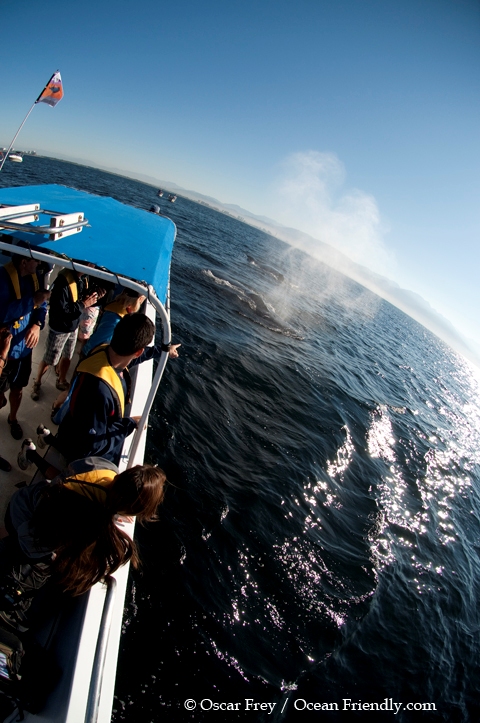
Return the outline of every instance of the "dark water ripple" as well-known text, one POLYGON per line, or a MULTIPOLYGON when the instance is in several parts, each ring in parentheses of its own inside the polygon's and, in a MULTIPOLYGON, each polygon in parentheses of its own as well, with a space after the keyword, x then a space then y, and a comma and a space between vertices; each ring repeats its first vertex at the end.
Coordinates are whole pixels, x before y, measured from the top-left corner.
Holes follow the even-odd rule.
MULTIPOLYGON (((479 719, 480 467, 480 398, 477 373, 449 348, 410 318, 350 280, 259 231, 181 197, 166 209, 179 227, 172 268, 172 314, 174 337, 183 344, 181 358, 169 365, 153 411, 147 457, 163 465, 172 484, 158 523, 137 531, 145 565, 133 578, 125 617, 114 714, 114 722, 233 720, 286 721, 319 716, 328 720, 475 721, 479 719), (402 704, 400 711, 342 711, 343 699, 380 704, 389 699, 402 704), (239 702, 239 712, 201 711, 200 700, 239 702), (340 711, 297 711, 294 700, 338 705, 340 711), (273 712, 245 712, 246 698, 277 704, 273 712), (406 710, 407 703, 434 703, 437 710, 406 710), (187 697, 199 703, 193 714, 182 706, 187 697)), ((39 158, 26 158, 21 167, 4 167, 1 185, 57 182, 108 195, 146 209, 155 201, 155 190, 144 184, 85 167, 39 158)))

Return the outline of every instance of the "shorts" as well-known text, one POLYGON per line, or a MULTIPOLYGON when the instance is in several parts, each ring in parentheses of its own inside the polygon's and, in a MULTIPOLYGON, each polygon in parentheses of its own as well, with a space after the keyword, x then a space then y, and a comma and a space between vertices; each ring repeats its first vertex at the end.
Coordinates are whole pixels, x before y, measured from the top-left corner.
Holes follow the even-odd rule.
POLYGON ((99 306, 92 306, 84 309, 81 315, 80 319, 78 336, 80 340, 85 340, 89 339, 93 332, 95 328, 99 313, 99 306))
POLYGON ((75 349, 77 339, 78 329, 74 331, 66 333, 62 333, 56 332, 50 328, 46 343, 43 361, 48 365, 56 365, 59 361, 61 356, 68 359, 72 359, 75 349))
POLYGON ((15 359, 9 358, 0 377, 0 392, 4 392, 10 389, 22 389, 28 385, 32 366, 32 353, 30 352, 29 354, 19 359, 15 359))

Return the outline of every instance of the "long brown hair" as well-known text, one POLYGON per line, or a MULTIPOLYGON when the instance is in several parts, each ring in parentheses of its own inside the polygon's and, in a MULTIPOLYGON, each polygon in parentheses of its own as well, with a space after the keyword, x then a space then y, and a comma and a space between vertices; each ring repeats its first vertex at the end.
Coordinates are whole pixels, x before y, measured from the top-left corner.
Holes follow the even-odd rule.
POLYGON ((115 478, 113 486, 108 490, 106 504, 91 500, 65 487, 61 483, 46 487, 32 519, 35 539, 40 546, 55 551, 52 570, 62 588, 74 595, 79 595, 130 560, 134 567, 138 567, 139 559, 136 544, 115 522, 116 514, 120 513, 137 516, 140 522, 154 520, 157 505, 163 500, 166 477, 161 469, 146 465, 132 468, 120 474, 115 478))
POLYGON ((166 475, 160 468, 147 465, 138 465, 119 474, 115 479, 114 485, 109 491, 108 505, 111 510, 128 515, 135 515, 140 523, 156 520, 156 512, 164 497, 166 482, 166 475))

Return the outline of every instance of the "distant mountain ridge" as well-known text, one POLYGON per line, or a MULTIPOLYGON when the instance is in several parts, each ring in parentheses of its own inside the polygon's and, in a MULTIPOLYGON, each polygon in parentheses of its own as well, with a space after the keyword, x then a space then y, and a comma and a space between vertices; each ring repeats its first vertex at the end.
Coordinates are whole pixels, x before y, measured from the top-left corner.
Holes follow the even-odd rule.
MULTIPOLYGON (((269 233, 293 246, 301 249, 364 286, 406 313, 447 343, 480 368, 480 356, 447 319, 439 313, 418 293, 402 288, 395 282, 372 271, 364 266, 352 261, 344 254, 328 244, 297 229, 283 226, 274 220, 264 216, 258 216, 235 204, 224 204, 211 197, 175 186, 177 193, 195 201, 203 203, 269 233), (313 242, 315 246, 314 253, 311 247, 313 242)), ((169 187, 165 181, 165 188, 169 187)))
MULTIPOLYGON (((356 281, 406 313, 428 329, 480 368, 480 355, 476 350, 475 342, 466 340, 444 316, 439 313, 418 293, 404 289, 395 282, 372 271, 362 265, 355 263, 344 254, 328 244, 297 229, 283 226, 276 221, 267 217, 257 215, 235 204, 225 204, 210 196, 191 190, 185 189, 173 182, 158 179, 150 175, 127 171, 123 169, 103 166, 94 161, 87 161, 65 156, 59 158, 83 165, 88 164, 114 174, 137 180, 205 205, 255 227, 284 241, 293 247, 297 247, 331 267, 356 281)), ((41 155, 51 157, 50 152, 41 155)))

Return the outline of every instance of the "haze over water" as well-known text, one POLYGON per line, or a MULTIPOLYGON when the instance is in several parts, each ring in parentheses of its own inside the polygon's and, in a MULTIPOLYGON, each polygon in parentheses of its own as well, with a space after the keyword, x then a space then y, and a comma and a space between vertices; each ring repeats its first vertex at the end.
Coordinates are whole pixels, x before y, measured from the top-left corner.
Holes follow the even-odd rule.
MULTIPOLYGON (((145 564, 130 584, 113 716, 115 722, 255 720, 286 721, 315 716, 326 720, 473 721, 478 719, 479 670, 480 396, 477 378, 468 363, 413 320, 347 278, 256 229, 180 197, 174 205, 159 201, 179 228, 172 263, 172 322, 174 341, 182 342, 180 359, 168 365, 150 423, 146 459, 164 466, 171 484, 157 523, 137 532, 145 564), (401 709, 370 712, 342 711, 344 699, 380 704, 392 699, 401 709), (301 701, 337 704, 340 710, 297 711, 301 701), (277 704, 270 710, 246 710, 246 699, 277 704), (239 703, 238 711, 201 710, 219 702, 239 703), (436 711, 407 710, 407 704, 435 703, 436 711), (183 707, 188 698, 197 704, 192 712, 183 707)), ((56 182, 103 194, 145 208, 156 202, 156 189, 141 183, 74 164, 27 157, 21 167, 3 168, 1 185, 56 182)))

